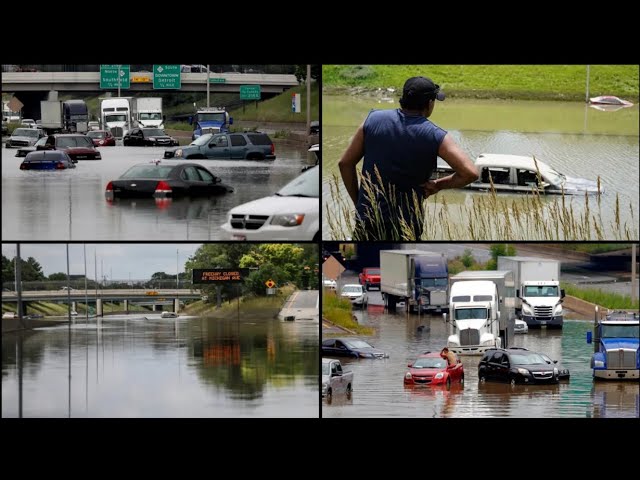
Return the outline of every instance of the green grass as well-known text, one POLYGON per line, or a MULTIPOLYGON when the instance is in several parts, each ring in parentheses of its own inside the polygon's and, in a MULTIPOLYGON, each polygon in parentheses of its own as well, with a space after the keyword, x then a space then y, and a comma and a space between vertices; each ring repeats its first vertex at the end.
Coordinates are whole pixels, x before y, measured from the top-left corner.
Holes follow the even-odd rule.
POLYGON ((596 244, 584 243, 579 244, 566 244, 561 246, 562 249, 586 253, 593 254, 608 252, 626 249, 631 247, 631 244, 609 243, 602 243, 596 244))
MULTIPOLYGON (((586 88, 586 65, 373 65, 369 66, 339 65, 324 65, 322 72, 323 88, 329 91, 353 87, 358 87, 369 90, 380 88, 394 88, 396 96, 400 94, 406 78, 421 75, 429 77, 440 86, 447 95, 455 97, 526 99, 545 100, 567 100, 584 101, 586 88)), ((590 96, 607 95, 614 95, 637 102, 639 97, 639 69, 637 65, 590 65, 590 96)))
POLYGON ((338 297, 335 293, 325 290, 323 296, 323 306, 322 317, 341 327, 354 331, 359 334, 368 335, 373 335, 374 329, 362 326, 353 320, 352 305, 350 301, 338 297))
MULTIPOLYGON (((260 297, 247 296, 240 299, 240 308, 241 316, 262 316, 273 317, 278 314, 287 298, 292 294, 295 288, 291 286, 286 286, 278 289, 278 294, 274 296, 260 297)), ((213 303, 206 303, 200 300, 192 303, 185 307, 182 312, 188 315, 205 315, 222 318, 230 318, 237 315, 238 304, 236 299, 230 301, 223 302, 220 308, 216 308, 215 300, 215 296, 210 296, 213 303)))
MULTIPOLYGON (((268 122, 306 123, 306 84, 290 89, 275 97, 258 103, 256 108, 255 102, 251 102, 247 103, 243 113, 243 108, 236 109, 230 112, 234 120, 268 122), (291 101, 293 93, 301 93, 301 113, 291 113, 291 101)), ((319 88, 318 83, 313 82, 311 86, 311 119, 315 120, 319 119, 319 88)))
POLYGON ((193 131, 193 125, 191 125, 187 122, 167 122, 163 125, 165 126, 165 130, 175 130, 186 131, 190 132, 193 131))
POLYGON ((624 295, 602 291, 594 288, 582 288, 569 284, 562 283, 562 287, 565 289, 565 293, 591 303, 597 304, 609 309, 639 310, 640 306, 640 302, 637 300, 632 303, 630 295, 624 295))

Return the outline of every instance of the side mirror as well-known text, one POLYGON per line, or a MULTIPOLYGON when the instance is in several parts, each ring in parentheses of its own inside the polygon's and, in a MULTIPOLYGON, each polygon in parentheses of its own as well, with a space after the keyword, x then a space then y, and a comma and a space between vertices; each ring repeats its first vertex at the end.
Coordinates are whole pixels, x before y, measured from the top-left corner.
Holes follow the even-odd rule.
POLYGON ((414 364, 411 363, 407 364, 407 367, 411 368, 413 365, 414 364))
POLYGON ((233 117, 229 117, 229 125, 232 125, 233 123, 233 117))
POLYGON ((516 297, 519 298, 520 298, 520 290, 518 289, 516 289, 516 297))
POLYGON ((563 289, 561 289, 561 298, 564 298, 565 296, 565 290, 563 289))
POLYGON ((558 360, 553 360, 553 363, 556 364, 558 363, 558 360))
POLYGON ((590 344, 592 343, 592 332, 590 331, 588 331, 586 337, 587 343, 590 344))

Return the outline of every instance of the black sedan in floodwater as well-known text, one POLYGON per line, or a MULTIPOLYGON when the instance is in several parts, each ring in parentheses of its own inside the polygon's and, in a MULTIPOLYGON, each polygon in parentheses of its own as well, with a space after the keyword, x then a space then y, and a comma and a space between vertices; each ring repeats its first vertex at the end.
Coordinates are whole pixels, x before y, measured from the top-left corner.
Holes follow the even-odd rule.
POLYGON ((156 128, 134 128, 127 133, 123 138, 123 146, 178 146, 179 142, 174 138, 167 135, 162 129, 156 128))
POLYGON ((218 195, 233 192, 233 188, 221 183, 221 179, 212 174, 207 168, 195 163, 187 163, 179 161, 158 161, 148 162, 135 165, 125 172, 119 179, 111 181, 107 184, 105 194, 108 201, 117 198, 134 198, 153 197, 157 198, 186 196, 191 197, 200 197, 218 195))
POLYGON ((322 355, 333 356, 342 356, 360 358, 388 358, 388 354, 381 350, 377 349, 363 340, 352 338, 330 338, 332 339, 327 339, 322 342, 322 355))

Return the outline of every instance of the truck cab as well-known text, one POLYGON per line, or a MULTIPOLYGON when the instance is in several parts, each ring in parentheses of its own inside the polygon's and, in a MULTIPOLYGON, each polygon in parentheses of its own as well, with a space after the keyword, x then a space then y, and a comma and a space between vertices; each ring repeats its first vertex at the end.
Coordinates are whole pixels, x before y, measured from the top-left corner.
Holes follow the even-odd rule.
POLYGON ((594 379, 620 380, 633 379, 638 380, 640 367, 639 352, 640 321, 637 313, 613 312, 603 319, 595 321, 594 330, 587 332, 587 343, 594 343, 594 353, 591 360, 591 364, 594 379))
POLYGON ((470 281, 459 281, 452 284, 449 304, 452 320, 456 332, 448 337, 447 347, 456 354, 477 355, 483 354, 488 349, 501 347, 499 319, 500 319, 499 300, 496 286, 492 281, 474 280, 470 281))
POLYGON ((130 104, 128 98, 119 97, 113 98, 103 99, 101 105, 101 119, 103 128, 110 131, 115 138, 123 138, 132 127, 132 121, 130 104))
POLYGON ((189 117, 189 123, 192 124, 194 128, 192 136, 192 140, 195 140, 202 135, 208 133, 212 133, 212 134, 229 131, 229 126, 233 124, 233 119, 224 108, 199 108, 194 117, 189 117))

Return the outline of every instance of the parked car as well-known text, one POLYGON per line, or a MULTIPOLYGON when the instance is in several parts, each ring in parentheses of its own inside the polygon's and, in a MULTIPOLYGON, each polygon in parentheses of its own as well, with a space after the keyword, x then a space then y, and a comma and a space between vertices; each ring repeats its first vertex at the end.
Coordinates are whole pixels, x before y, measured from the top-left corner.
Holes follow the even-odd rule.
POLYGON ((76 290, 72 287, 64 286, 63 285, 60 289, 64 291, 74 291, 76 290))
POLYGON ((464 383, 464 367, 460 360, 455 365, 448 365, 447 360, 442 358, 439 352, 426 352, 423 354, 419 355, 415 361, 407 365, 409 369, 404 376, 404 385, 444 385, 448 388, 454 383, 464 383))
POLYGON ((307 240, 319 241, 320 235, 319 200, 320 189, 319 184, 319 166, 302 173, 282 188, 272 196, 260 198, 233 208, 228 212, 228 221, 220 227, 229 235, 230 240, 307 240))
POLYGON ((367 293, 362 285, 358 284, 346 284, 341 288, 340 296, 349 299, 353 305, 358 305, 365 309, 368 302, 368 297, 367 293))
POLYGON ((528 332, 528 326, 526 322, 522 320, 518 319, 515 319, 514 332, 514 333, 519 334, 529 333, 528 332))
POLYGON ((565 380, 570 378, 570 373, 569 369, 559 365, 557 360, 553 360, 548 356, 546 354, 540 353, 540 356, 550 365, 555 366, 558 370, 558 376, 559 380, 565 380))
POLYGON ((165 134, 164 130, 157 128, 134 128, 127 133, 123 138, 123 146, 178 146, 179 142, 174 138, 165 134))
POLYGON ((42 136, 42 131, 38 129, 32 128, 16 128, 13 132, 9 138, 6 143, 6 148, 22 147, 27 146, 33 146, 42 136))
POLYGON ((27 154, 20 166, 20 170, 61 170, 71 168, 76 168, 75 164, 67 154, 63 151, 35 151, 27 154))
POLYGON ((17 313, 15 312, 6 312, 2 315, 2 319, 15 319, 19 318, 17 313))
POLYGON ((100 123, 97 121, 90 121, 87 126, 88 126, 89 131, 95 131, 100 130, 100 123))
POLYGON ((34 314, 29 314, 24 317, 26 319, 40 319, 45 317, 41 314, 32 313, 34 314))
POLYGON ((485 353, 479 363, 478 368, 478 376, 481 382, 491 380, 509 382, 512 384, 521 383, 558 383, 559 377, 559 371, 557 367, 551 365, 538 353, 522 349, 489 349, 485 353))
POLYGON ((330 338, 322 341, 322 355, 351 357, 360 358, 376 358, 380 359, 384 358, 388 358, 388 354, 381 350, 375 348, 375 347, 360 339, 354 338, 330 338))
POLYGON ((337 287, 337 283, 335 280, 329 279, 324 279, 323 282, 323 286, 328 289, 331 290, 336 291, 337 287))
POLYGON ((322 397, 327 399, 327 403, 331 403, 334 395, 339 394, 345 394, 348 400, 352 395, 353 372, 347 371, 343 371, 340 361, 336 359, 326 358, 322 358, 322 397))
POLYGON ((359 276, 359 280, 360 284, 364 286, 368 292, 372 286, 373 287, 380 289, 380 268, 372 268, 368 267, 363 269, 359 276))
POLYGON ((21 123, 22 123, 23 126, 30 128, 34 128, 36 125, 36 124, 35 120, 31 119, 23 119, 21 123))
POLYGON ((94 130, 89 132, 85 135, 91 139, 95 147, 102 146, 116 146, 116 140, 110 131, 106 130, 94 130))
POLYGON ((231 187, 222 183, 220 178, 212 174, 207 168, 195 163, 167 161, 155 161, 148 163, 141 163, 133 166, 116 180, 111 181, 107 184, 105 194, 108 201, 118 197, 123 198, 130 197, 154 197, 205 196, 218 195, 233 192, 231 187))
POLYGON ((619 98, 615 96, 600 96, 596 97, 589 98, 590 103, 592 104, 613 105, 625 107, 629 107, 633 106, 633 103, 619 98))
POLYGON ((33 146, 28 146, 20 147, 18 148, 15 156, 18 157, 26 157, 28 153, 36 151, 38 146, 42 146, 46 143, 47 139, 46 135, 45 137, 40 138, 33 146))
POLYGON ((307 159, 310 164, 302 168, 303 172, 316 166, 319 165, 321 156, 320 152, 320 148, 319 144, 313 144, 308 150, 308 159, 307 159))
POLYGON ((79 160, 101 160, 101 154, 93 145, 92 139, 83 134, 54 134, 48 136, 44 145, 37 147, 37 150, 61 150, 67 153, 71 159, 75 162, 79 160))
POLYGON ((204 135, 195 140, 190 145, 176 148, 165 151, 164 158, 206 159, 236 159, 259 160, 276 160, 274 143, 267 134, 259 132, 248 132, 246 133, 220 133, 210 136, 204 135))

